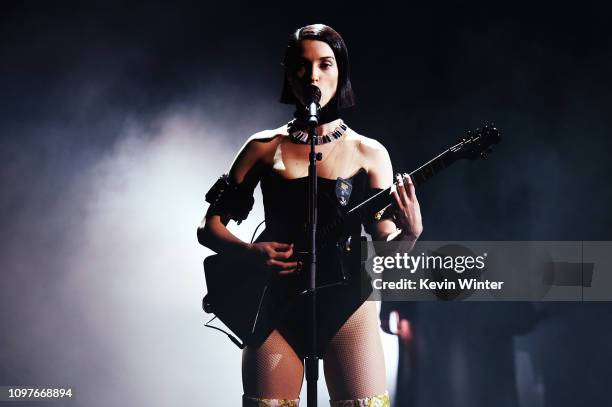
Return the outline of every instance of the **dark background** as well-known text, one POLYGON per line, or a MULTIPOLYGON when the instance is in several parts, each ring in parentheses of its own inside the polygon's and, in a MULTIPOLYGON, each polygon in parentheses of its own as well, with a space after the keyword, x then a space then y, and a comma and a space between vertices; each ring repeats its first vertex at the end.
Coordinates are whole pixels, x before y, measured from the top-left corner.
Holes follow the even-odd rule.
MULTIPOLYGON (((503 130, 504 140, 488 163, 460 164, 425 187, 420 194, 426 219, 424 238, 475 239, 608 239, 611 219, 607 212, 612 199, 605 180, 610 142, 606 103, 610 87, 610 37, 605 15, 599 8, 492 6, 445 6, 398 9, 391 7, 326 6, 316 10, 276 6, 211 5, 197 2, 121 4, 55 4, 22 2, 3 7, 1 49, 3 178, 15 160, 11 146, 26 144, 41 166, 48 165, 49 151, 61 143, 70 144, 74 156, 84 149, 104 149, 113 143, 117 117, 132 114, 147 117, 174 103, 219 95, 202 95, 202 89, 211 83, 231 83, 226 92, 236 97, 236 104, 225 107, 233 121, 253 114, 244 101, 274 104, 279 94, 281 75, 280 61, 288 34, 297 27, 317 20, 335 27, 348 43, 358 104, 344 115, 355 130, 380 140, 389 150, 396 170, 410 170, 452 143, 464 131, 492 121, 503 130), (52 120, 66 127, 61 133, 32 131, 37 123, 52 120)), ((75 168, 57 168, 68 174, 79 167, 75 168)), ((248 135, 234 134, 241 141, 248 135)), ((269 127, 279 123, 270 118, 269 127)), ((14 184, 10 176, 2 180, 14 184)))
MULTIPOLYGON (((492 122, 503 131, 503 140, 488 161, 459 163, 417 190, 424 218, 423 240, 609 240, 612 223, 609 181, 611 149, 609 103, 612 58, 608 17, 601 9, 584 5, 527 6, 511 3, 464 6, 459 4, 399 8, 385 4, 304 5, 241 5, 233 2, 107 3, 29 2, 3 2, 0 23, 0 163, 3 276, 3 320, 7 330, 0 341, 3 351, 0 374, 3 384, 28 383, 45 378, 21 341, 27 336, 43 361, 49 334, 41 334, 27 322, 41 307, 43 292, 49 301, 70 257, 79 251, 81 225, 89 220, 86 208, 97 196, 82 194, 83 177, 121 144, 126 123, 138 122, 142 143, 153 142, 158 118, 170 109, 186 109, 214 127, 227 130, 222 137, 203 138, 205 143, 225 143, 233 153, 253 131, 277 127, 288 120, 293 109, 277 103, 282 81, 281 57, 289 34, 298 27, 317 22, 328 24, 341 33, 349 49, 352 81, 359 103, 342 115, 354 130, 381 141, 388 148, 396 171, 412 170, 450 145, 466 130, 492 122)), ((227 164, 225 159, 189 187, 196 196, 202 195, 227 164)), ((78 304, 65 299, 60 309, 79 321, 78 304)), ((196 151, 200 161, 219 160, 213 148, 196 151)), ((106 240, 118 237, 88 231, 90 238, 106 240)), ((596 326, 601 322, 599 311, 586 314, 596 326)), ((101 343, 106 340, 92 333, 81 336, 101 343)), ((191 203, 203 214, 201 200, 191 203)), ((557 329, 569 322, 559 319, 557 329)), ((574 366, 559 362, 564 369, 574 366)))

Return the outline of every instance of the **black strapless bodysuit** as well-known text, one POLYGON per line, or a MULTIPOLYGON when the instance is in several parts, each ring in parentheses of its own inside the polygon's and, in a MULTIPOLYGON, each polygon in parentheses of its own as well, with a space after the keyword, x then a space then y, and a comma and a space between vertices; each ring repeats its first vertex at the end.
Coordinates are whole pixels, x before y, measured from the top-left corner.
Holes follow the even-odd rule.
MULTIPOLYGON (((372 291, 370 278, 361 267, 361 249, 360 245, 361 225, 358 219, 344 225, 346 234, 351 236, 351 251, 345 251, 325 249, 319 251, 319 261, 317 271, 317 286, 339 280, 342 268, 347 279, 346 284, 321 289, 317 291, 317 354, 322 358, 330 341, 338 330, 360 305, 368 298, 372 291)), ((306 249, 305 245, 308 197, 308 177, 293 179, 286 179, 270 168, 263 172, 261 183, 266 224, 266 229, 257 241, 275 241, 295 244, 297 249, 306 249)), ((362 168, 343 182, 353 185, 346 205, 341 205, 341 199, 336 192, 338 180, 318 177, 318 226, 319 230, 364 200, 375 192, 369 186, 367 172, 362 168)), ((309 303, 306 296, 300 296, 287 312, 276 328, 302 358, 307 355, 309 348, 308 322, 309 318, 309 303)), ((327 241, 321 242, 333 247, 335 242, 327 241)))

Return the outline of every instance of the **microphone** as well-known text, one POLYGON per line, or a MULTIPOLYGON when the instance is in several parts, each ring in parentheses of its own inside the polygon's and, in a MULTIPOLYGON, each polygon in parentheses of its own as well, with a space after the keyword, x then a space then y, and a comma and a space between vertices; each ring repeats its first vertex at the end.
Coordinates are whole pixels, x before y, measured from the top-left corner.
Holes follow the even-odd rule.
POLYGON ((321 93, 320 89, 316 86, 312 84, 307 84, 304 89, 304 100, 306 112, 306 116, 307 122, 310 126, 317 126, 319 119, 319 113, 320 107, 319 102, 321 97, 321 93))

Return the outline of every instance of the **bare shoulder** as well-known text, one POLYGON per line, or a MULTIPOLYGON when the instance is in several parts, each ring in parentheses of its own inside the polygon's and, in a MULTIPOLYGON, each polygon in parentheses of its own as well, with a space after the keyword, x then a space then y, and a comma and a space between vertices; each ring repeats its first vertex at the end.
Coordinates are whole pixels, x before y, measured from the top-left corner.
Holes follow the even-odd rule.
POLYGON ((253 154, 261 157, 265 155, 276 148, 281 141, 288 136, 287 133, 287 126, 284 125, 275 129, 268 129, 260 131, 248 137, 241 150, 243 152, 249 154, 253 154))
POLYGON ((390 157, 387 150, 382 143, 373 138, 364 136, 351 130, 351 135, 358 143, 358 150, 360 154, 362 165, 366 170, 370 179, 370 186, 378 188, 385 188, 389 186, 392 179, 392 167, 390 157))
POLYGON ((367 170, 369 166, 380 165, 390 160, 388 152, 384 145, 377 140, 373 138, 365 136, 354 131, 350 131, 351 138, 355 139, 358 144, 358 149, 365 165, 367 170))
POLYGON ((268 129, 260 131, 250 136, 247 140, 245 144, 261 145, 265 146, 267 144, 275 144, 288 135, 287 131, 287 127, 288 126, 284 125, 280 127, 275 129, 268 129))
POLYGON ((251 135, 246 141, 236 156, 231 166, 230 173, 237 182, 242 182, 245 176, 252 172, 251 170, 256 168, 259 164, 268 163, 273 155, 276 148, 281 140, 286 137, 286 125, 275 129, 264 130, 251 135))

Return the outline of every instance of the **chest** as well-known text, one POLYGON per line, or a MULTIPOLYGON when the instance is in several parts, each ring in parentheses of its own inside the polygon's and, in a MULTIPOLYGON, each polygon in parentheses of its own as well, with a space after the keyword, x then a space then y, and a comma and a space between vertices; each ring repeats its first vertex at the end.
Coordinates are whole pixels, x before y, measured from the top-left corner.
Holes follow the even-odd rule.
MULTIPOLYGON (((335 179, 339 177, 346 178, 355 173, 359 168, 363 167, 363 160, 359 153, 357 146, 357 141, 344 136, 343 138, 327 144, 316 146, 315 151, 321 154, 321 158, 317 163, 317 175, 329 179, 335 179)), ((310 145, 298 144, 285 141, 278 144, 269 158, 269 166, 278 174, 287 179, 294 179, 308 176, 310 145)))

